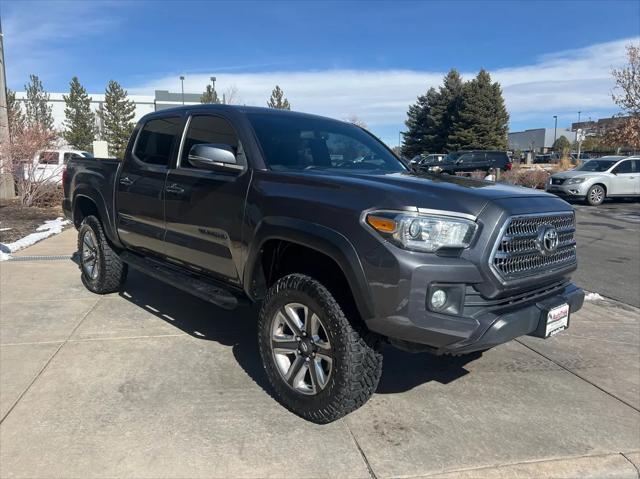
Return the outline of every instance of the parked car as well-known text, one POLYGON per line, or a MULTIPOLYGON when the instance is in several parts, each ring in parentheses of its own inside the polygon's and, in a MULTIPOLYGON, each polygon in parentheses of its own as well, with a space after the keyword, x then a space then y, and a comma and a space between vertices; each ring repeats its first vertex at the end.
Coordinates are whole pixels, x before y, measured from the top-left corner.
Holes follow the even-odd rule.
POLYGON ((61 183, 64 167, 70 159, 75 157, 84 158, 93 158, 92 154, 88 152, 79 150, 58 149, 56 150, 44 150, 37 153, 31 161, 24 165, 23 170, 24 179, 38 182, 57 183, 61 183))
POLYGON ((536 155, 533 162, 535 164, 549 164, 556 163, 560 160, 558 155, 554 153, 549 153, 551 154, 544 154, 536 155))
POLYGON ((414 169, 418 168, 422 168, 439 164, 443 161, 446 155, 444 154, 428 154, 426 155, 417 155, 411 160, 410 165, 414 169))
POLYGON ((447 154, 440 164, 425 167, 426 170, 433 172, 453 174, 459 172, 470 172, 479 170, 487 172, 492 169, 506 171, 512 169, 512 164, 511 160, 505 151, 477 150, 471 151, 459 151, 447 154))
POLYGON ((568 279, 576 268, 575 219, 572 207, 557 197, 534 190, 455 177, 412 174, 378 139, 354 125, 321 117, 274 109, 220 105, 201 105, 154 112, 139 120, 122 160, 72 158, 64 178, 64 211, 77 227, 81 278, 87 289, 99 294, 115 292, 124 284, 129 266, 229 310, 242 302, 259 305, 258 342, 263 366, 276 398, 299 416, 318 423, 328 423, 362 406, 375 391, 382 372, 381 343, 388 342, 407 351, 454 355, 485 350, 523 335, 546 338, 568 328, 571 315, 582 306, 584 293, 568 279))
POLYGON ((619 197, 640 197, 640 157, 605 156, 598 159, 588 160, 576 169, 555 174, 551 176, 545 187, 546 191, 568 199, 586 200, 586 203, 592 206, 599 206, 606 198, 619 197))

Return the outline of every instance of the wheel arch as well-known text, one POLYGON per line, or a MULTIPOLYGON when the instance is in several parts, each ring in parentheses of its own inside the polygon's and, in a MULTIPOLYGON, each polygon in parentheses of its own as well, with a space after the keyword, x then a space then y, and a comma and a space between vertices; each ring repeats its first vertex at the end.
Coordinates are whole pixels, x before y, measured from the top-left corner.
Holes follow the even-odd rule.
POLYGON ((274 242, 282 242, 311 250, 332 260, 342 273, 349 288, 356 307, 361 318, 366 319, 373 317, 373 306, 368 285, 362 265, 355 249, 351 242, 342 234, 330 228, 303 220, 281 217, 271 217, 263 220, 256 229, 256 234, 250 247, 244 272, 245 293, 253 300, 262 300, 268 288, 268 275, 263 268, 263 254, 266 247, 274 242))
POLYGON ((112 227, 112 219, 105 201, 100 192, 92 188, 79 188, 74 194, 72 206, 72 219, 75 227, 78 228, 86 216, 92 215, 96 216, 101 223, 106 236, 114 245, 120 245, 119 239, 116 236, 112 227))

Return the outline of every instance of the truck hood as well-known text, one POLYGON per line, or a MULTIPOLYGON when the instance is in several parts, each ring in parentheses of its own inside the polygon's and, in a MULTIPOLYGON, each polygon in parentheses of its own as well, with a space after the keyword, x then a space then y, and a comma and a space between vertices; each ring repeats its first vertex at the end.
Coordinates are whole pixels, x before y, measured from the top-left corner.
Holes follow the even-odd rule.
POLYGON ((313 182, 318 181, 324 186, 337 188, 342 191, 352 191, 357 192, 358 201, 354 199, 353 207, 400 209, 411 207, 449 211, 477 216, 488 203, 494 200, 516 197, 521 198, 528 197, 547 198, 557 200, 555 196, 533 189, 486 181, 446 175, 407 172, 383 174, 331 172, 332 171, 311 171, 295 174, 301 178, 305 177, 313 182), (365 200, 369 205, 364 205, 365 200))

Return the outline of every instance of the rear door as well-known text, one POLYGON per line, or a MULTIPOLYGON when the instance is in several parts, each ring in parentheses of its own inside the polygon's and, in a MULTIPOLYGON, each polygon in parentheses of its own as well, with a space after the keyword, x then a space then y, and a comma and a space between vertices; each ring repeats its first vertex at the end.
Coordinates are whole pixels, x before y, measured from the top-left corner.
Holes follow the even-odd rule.
POLYGON ((166 251, 169 258, 195 271, 204 271, 227 281, 240 283, 240 273, 241 235, 244 211, 244 200, 250 180, 250 174, 240 138, 229 119, 221 115, 196 113, 188 119, 175 168, 171 169, 167 177, 165 192, 166 224, 166 251), (200 169, 189 162, 189 151, 195 144, 213 143, 230 146, 236 155, 238 168, 221 167, 215 170, 200 169))
POLYGON ((636 190, 636 180, 638 173, 634 173, 633 168, 633 160, 623 160, 615 166, 612 171, 613 175, 610 182, 610 190, 608 193, 611 195, 634 195, 636 190))
POLYGON ((164 206, 164 185, 170 162, 175 152, 183 117, 178 115, 163 117, 153 117, 146 122, 139 131, 132 150, 123 163, 116 187, 116 210, 118 214, 117 225, 119 236, 122 242, 132 249, 159 255, 164 255, 164 237, 165 229, 164 206))

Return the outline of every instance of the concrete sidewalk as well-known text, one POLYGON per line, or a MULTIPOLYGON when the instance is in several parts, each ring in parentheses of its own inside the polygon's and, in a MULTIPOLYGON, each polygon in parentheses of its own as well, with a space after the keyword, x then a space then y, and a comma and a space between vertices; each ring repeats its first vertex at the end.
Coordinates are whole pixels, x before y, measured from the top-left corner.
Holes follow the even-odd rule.
MULTIPOLYGON (((385 477, 638 477, 640 437, 640 310, 608 300, 589 303, 572 318, 570 330, 548 340, 527 338, 498 347, 481 355, 453 358, 414 355, 387 348, 382 382, 370 403, 344 419, 323 427, 308 423, 286 411, 270 396, 257 351, 254 310, 243 309, 229 313, 133 271, 121 294, 93 296, 81 285, 78 267, 70 260, 46 261, 32 260, 0 262, 0 477, 65 477, 82 478, 105 477, 247 477, 333 477, 348 478, 385 477)), ((68 230, 21 252, 15 256, 70 255, 75 251, 75 230, 68 230)))

